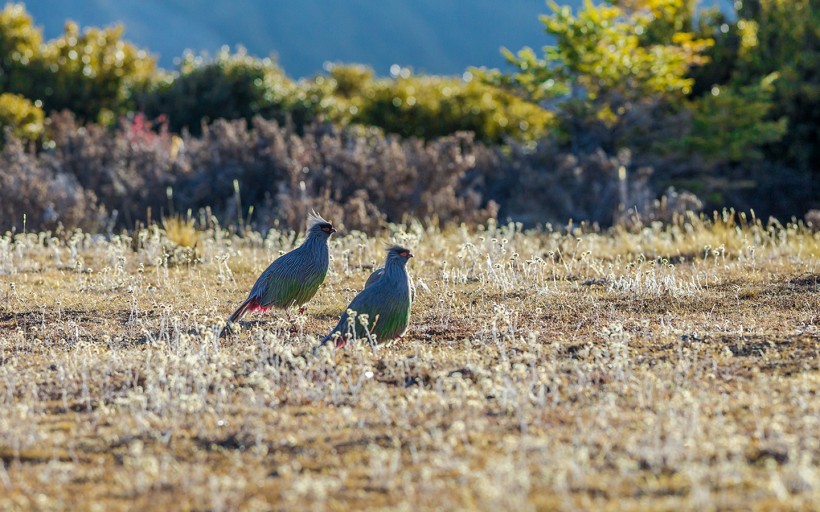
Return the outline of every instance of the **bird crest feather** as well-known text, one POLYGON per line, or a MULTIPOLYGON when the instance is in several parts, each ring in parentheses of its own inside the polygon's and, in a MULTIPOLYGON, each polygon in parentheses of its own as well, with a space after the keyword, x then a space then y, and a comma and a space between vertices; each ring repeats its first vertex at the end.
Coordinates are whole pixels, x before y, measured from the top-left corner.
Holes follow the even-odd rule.
POLYGON ((325 223, 330 223, 320 215, 313 209, 308 215, 307 228, 309 230, 318 224, 325 223))

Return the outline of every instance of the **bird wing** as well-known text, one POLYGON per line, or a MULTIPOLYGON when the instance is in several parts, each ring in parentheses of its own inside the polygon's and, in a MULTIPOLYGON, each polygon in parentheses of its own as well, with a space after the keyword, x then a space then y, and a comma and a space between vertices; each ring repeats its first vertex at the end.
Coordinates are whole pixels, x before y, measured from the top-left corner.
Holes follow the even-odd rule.
MULTIPOLYGON (((384 272, 384 267, 380 267, 373 271, 370 275, 366 281, 364 287, 365 288, 369 287, 377 281, 383 276, 384 272)), ((408 282, 410 290, 411 302, 415 299, 416 288, 412 278, 408 273, 408 282)))
POLYGON ((354 327, 358 337, 364 337, 366 334, 358 319, 361 315, 368 314, 368 331, 376 335, 381 339, 392 338, 401 334, 406 328, 409 317, 410 304, 408 290, 397 287, 394 283, 379 279, 359 293, 351 302, 342 314, 339 321, 332 331, 323 339, 322 344, 332 338, 333 334, 337 332, 345 335, 348 331, 348 310, 356 311, 357 317, 354 327))
POLYGON ((364 289, 373 284, 377 281, 383 276, 384 272, 384 267, 380 267, 373 271, 369 276, 365 283, 364 289))
POLYGON ((271 306, 286 307, 296 303, 304 303, 313 296, 324 278, 326 270, 322 270, 319 264, 312 259, 306 257, 298 248, 274 260, 259 278, 253 288, 250 295, 259 299, 261 305, 267 307, 271 306))
MULTIPOLYGON (((344 335, 348 332, 348 320, 349 316, 348 311, 355 311, 357 315, 364 314, 370 315, 372 311, 372 305, 376 303, 375 299, 378 295, 373 293, 374 287, 367 287, 358 294, 352 300, 342 313, 337 324, 323 340, 322 344, 332 338, 333 334, 338 332, 344 335)), ((353 327, 357 330, 357 335, 360 331, 360 325, 356 319, 357 324, 353 327)))

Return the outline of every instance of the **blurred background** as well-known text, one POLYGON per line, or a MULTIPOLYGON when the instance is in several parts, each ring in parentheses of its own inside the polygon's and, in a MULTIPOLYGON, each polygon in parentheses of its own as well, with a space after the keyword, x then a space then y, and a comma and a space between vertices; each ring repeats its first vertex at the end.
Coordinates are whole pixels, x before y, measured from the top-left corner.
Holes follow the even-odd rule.
MULTIPOLYGON (((138 2, 115 0, 28 0, 26 6, 49 39, 61 35, 66 20, 72 19, 82 26, 106 26, 121 22, 126 28, 126 38, 156 55, 161 66, 170 68, 186 49, 214 53, 223 45, 244 45, 251 54, 262 57, 273 54, 291 77, 306 77, 322 71, 324 62, 366 63, 379 75, 387 75, 392 64, 413 68, 416 72, 436 74, 460 74, 470 66, 500 67, 505 63, 499 48, 539 47, 555 40, 546 35, 538 16, 548 11, 545 0, 356 0, 343 2, 324 0, 217 0, 205 2, 194 0, 143 0, 138 2)), ((726 13, 732 12, 732 0, 710 0, 700 3, 704 7, 718 6, 726 13)), ((569 0, 559 3, 578 9, 584 0, 569 0)))
POLYGON ((503 45, 514 47, 542 44, 544 31, 536 17, 547 8, 542 0, 443 0, 360 0, 341 2, 322 0, 286 0, 273 2, 261 0, 218 0, 210 2, 183 0, 148 0, 137 2, 110 0, 32 0, 26 4, 38 24, 42 24, 47 37, 58 37, 67 18, 84 25, 104 26, 119 22, 127 27, 126 38, 158 55, 160 65, 170 68, 185 49, 214 53, 223 45, 244 45, 250 53, 259 56, 277 55, 280 64, 292 77, 305 77, 322 71, 325 61, 355 62, 370 65, 378 74, 387 75, 392 64, 411 66, 418 72, 438 74, 460 74, 470 65, 500 66, 504 61, 498 49, 503 45))
POLYGON ((530 226, 581 220, 602 226, 676 220, 690 212, 733 208, 764 217, 809 219, 818 206, 818 148, 820 20, 814 0, 610 0, 601 2, 520 0, 236 1, 146 0, 138 3, 109 0, 31 1, 4 4, 0 22, 0 229, 21 229, 24 224, 50 228, 116 229, 174 214, 194 217, 205 208, 225 223, 248 223, 261 227, 282 221, 297 224, 312 207, 358 228, 375 229, 410 216, 434 223, 512 220, 530 226))

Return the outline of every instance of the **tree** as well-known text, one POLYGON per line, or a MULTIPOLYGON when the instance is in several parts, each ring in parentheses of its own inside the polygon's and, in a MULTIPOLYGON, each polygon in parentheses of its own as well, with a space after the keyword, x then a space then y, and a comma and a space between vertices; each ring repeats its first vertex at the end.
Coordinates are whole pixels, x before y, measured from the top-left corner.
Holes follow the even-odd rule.
POLYGON ((766 114, 761 121, 776 122, 786 120, 788 127, 781 140, 765 138, 760 143, 767 143, 767 157, 805 173, 818 172, 817 163, 820 159, 820 141, 818 137, 820 122, 820 13, 815 0, 744 0, 736 2, 736 17, 732 19, 713 11, 701 18, 699 33, 713 37, 717 43, 709 52, 711 62, 694 71, 696 98, 705 98, 716 87, 733 95, 747 91, 775 76, 762 109, 766 114))
POLYGON ((540 59, 532 49, 526 48, 515 54, 505 49, 501 50, 516 70, 512 75, 486 71, 482 76, 497 84, 516 88, 530 98, 538 101, 561 99, 563 107, 576 116, 591 116, 612 127, 632 106, 654 99, 679 100, 690 92, 694 81, 687 74, 691 66, 706 62, 703 53, 713 42, 708 38, 698 38, 691 32, 692 2, 684 0, 625 0, 596 5, 590 0, 585 0, 583 8, 574 14, 568 6, 560 6, 551 0, 547 2, 553 14, 540 17, 547 33, 555 37, 555 44, 544 48, 544 57, 540 59))
POLYGON ((714 86, 711 91, 692 101, 692 122, 691 131, 685 136, 671 143, 680 142, 679 148, 686 152, 698 154, 712 164, 760 160, 764 157, 762 145, 779 141, 787 131, 787 120, 784 116, 776 120, 769 120, 770 112, 775 108, 772 100, 778 75, 774 72, 757 83, 746 86, 724 87, 714 86))

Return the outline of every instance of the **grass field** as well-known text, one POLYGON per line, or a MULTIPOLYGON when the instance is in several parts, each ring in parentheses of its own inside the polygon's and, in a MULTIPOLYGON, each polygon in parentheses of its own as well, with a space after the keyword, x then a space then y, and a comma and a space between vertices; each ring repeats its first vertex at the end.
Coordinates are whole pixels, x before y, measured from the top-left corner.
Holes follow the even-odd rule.
POLYGON ((675 225, 601 232, 571 228, 527 234, 512 225, 439 230, 397 225, 380 239, 347 232, 332 241, 329 277, 304 314, 289 325, 281 313, 252 314, 236 336, 219 340, 214 335, 273 257, 293 247, 294 233, 249 234, 240 238, 210 226, 196 230, 179 219, 126 236, 28 234, 0 237, 0 510, 378 510, 478 509, 489 510, 811 510, 820 502, 820 234, 804 227, 719 216, 706 220, 692 217, 675 225), (416 256, 409 266, 418 288, 408 335, 388 346, 362 345, 310 353, 317 337, 326 334, 393 240, 412 247, 416 256))

